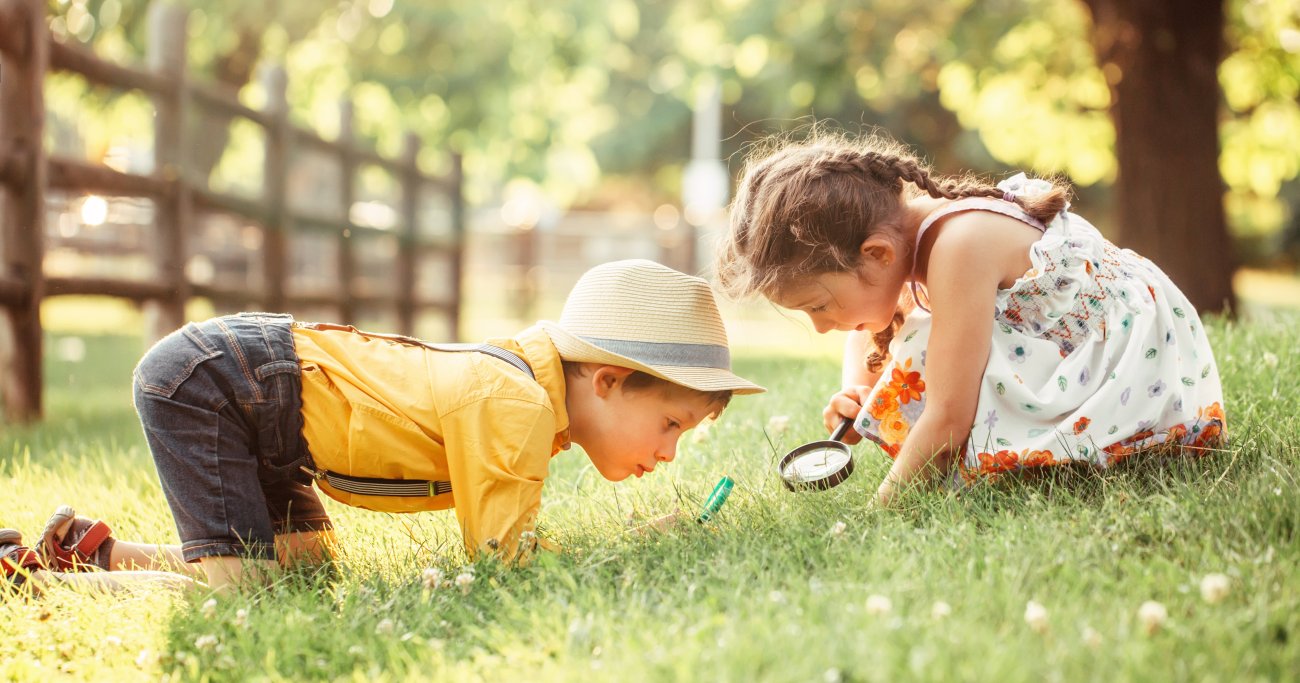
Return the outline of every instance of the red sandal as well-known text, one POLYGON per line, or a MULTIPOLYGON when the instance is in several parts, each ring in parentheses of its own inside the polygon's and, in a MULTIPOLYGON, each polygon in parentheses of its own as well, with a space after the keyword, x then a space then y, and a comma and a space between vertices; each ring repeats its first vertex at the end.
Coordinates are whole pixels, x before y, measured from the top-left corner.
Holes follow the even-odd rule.
POLYGON ((43 533, 40 549, 41 560, 50 568, 60 571, 79 571, 110 570, 111 550, 116 541, 113 537, 111 527, 103 521, 77 517, 72 507, 62 504, 48 521, 43 533), (55 537, 56 531, 69 520, 73 520, 62 540, 55 537))
POLYGON ((19 587, 23 585, 32 572, 44 568, 39 555, 31 549, 22 545, 21 533, 16 529, 0 529, 0 567, 3 571, 4 578, 12 587, 19 587))

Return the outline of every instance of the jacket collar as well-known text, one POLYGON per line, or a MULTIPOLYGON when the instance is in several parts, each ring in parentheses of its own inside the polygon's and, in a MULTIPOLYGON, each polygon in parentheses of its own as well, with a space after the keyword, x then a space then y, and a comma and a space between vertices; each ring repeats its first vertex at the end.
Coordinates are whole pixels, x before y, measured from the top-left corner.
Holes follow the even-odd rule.
POLYGON ((523 357, 532 369, 538 382, 546 392, 551 404, 556 420, 556 433, 552 451, 568 450, 571 445, 566 400, 566 382, 560 356, 549 336, 540 326, 534 325, 515 335, 512 340, 519 348, 523 357))

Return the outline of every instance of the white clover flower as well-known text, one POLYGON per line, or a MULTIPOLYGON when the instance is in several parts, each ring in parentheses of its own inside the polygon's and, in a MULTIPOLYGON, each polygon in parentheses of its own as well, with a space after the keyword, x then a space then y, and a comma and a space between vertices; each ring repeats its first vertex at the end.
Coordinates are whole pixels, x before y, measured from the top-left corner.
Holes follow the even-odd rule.
POLYGON ((460 589, 463 594, 468 594, 475 579, 474 575, 469 572, 464 572, 455 577, 455 583, 460 589))
POLYGON ((823 674, 823 680, 826 683, 840 683, 843 679, 842 673, 839 668, 834 668, 827 669, 823 674))
POLYGON ((712 423, 709 421, 703 421, 692 430, 692 443, 702 443, 708 439, 710 429, 712 423))
POLYGON ((776 415, 770 417, 767 424, 767 431, 773 436, 778 436, 785 432, 790 422, 790 417, 787 415, 776 415))
POLYGON ((867 598, 866 605, 866 610, 869 615, 878 616, 887 614, 892 611, 892 602, 888 597, 876 594, 872 594, 867 598))
POLYGON ((140 651, 135 659, 135 663, 137 667, 143 668, 152 664, 157 660, 157 657, 150 649, 146 648, 140 651))
POLYGON ((1220 573, 1212 573, 1207 575, 1201 580, 1200 587, 1201 596, 1207 603, 1216 604, 1222 601, 1229 594, 1231 586, 1229 577, 1220 573))
POLYGON ((527 530, 520 533, 519 542, 519 550, 523 553, 529 553, 535 551, 538 546, 538 540, 535 532, 531 530, 527 530))
POLYGON ((1083 630, 1081 639, 1084 644, 1090 648, 1095 649, 1099 648, 1102 644, 1102 635, 1090 626, 1086 626, 1083 630))
POLYGON ((839 536, 843 534, 847 528, 847 524, 843 521, 836 521, 834 525, 831 527, 830 532, 832 536, 839 536))
POLYGON ((952 609, 950 605, 944 601, 941 600, 934 603, 931 610, 931 617, 936 620, 941 620, 951 615, 952 609))
POLYGON ((769 593, 768 597, 769 601, 777 604, 781 604, 785 603, 785 598, 784 593, 778 590, 774 590, 769 593))
POLYGON ((1024 619, 1031 629, 1040 634, 1046 633, 1049 627, 1049 619, 1048 612, 1043 605, 1032 600, 1027 603, 1024 615, 1024 619))
POLYGON ((1279 358, 1275 353, 1265 351, 1263 354, 1262 358, 1264 365, 1271 369, 1277 367, 1279 363, 1279 358))
POLYGON ((421 577, 422 584, 427 589, 434 590, 438 588, 443 584, 444 574, 441 569, 431 567, 423 570, 421 577))
POLYGON ((218 643, 218 638, 214 635, 204 635, 197 638, 194 643, 194 647, 201 651, 215 647, 218 643))
POLYGON ((1167 608, 1161 603, 1154 601, 1146 601, 1140 607, 1137 614, 1139 620, 1142 625, 1145 632, 1149 635, 1153 635, 1159 631, 1163 626, 1168 616, 1167 608))
POLYGON ((392 619, 384 618, 376 625, 375 630, 376 634, 383 635, 391 635, 395 629, 395 624, 392 619))
POLYGON ((365 648, 359 645, 353 645, 348 648, 348 654, 354 656, 360 656, 365 654, 365 648))
POLYGON ((205 619, 211 619, 215 614, 217 603, 216 599, 209 599, 201 605, 200 612, 205 619))
POLYGON ((247 626, 248 611, 244 608, 239 608, 236 612, 234 619, 234 624, 238 627, 242 628, 247 626))

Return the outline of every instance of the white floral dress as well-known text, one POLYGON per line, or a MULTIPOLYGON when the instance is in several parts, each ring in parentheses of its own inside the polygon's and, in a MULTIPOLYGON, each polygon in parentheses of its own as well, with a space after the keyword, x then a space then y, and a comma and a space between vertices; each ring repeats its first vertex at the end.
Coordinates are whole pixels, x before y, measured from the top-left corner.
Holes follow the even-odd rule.
MULTIPOLYGON (((998 290, 991 350, 979 391, 977 414, 956 474, 966 477, 1079 460, 1106 467, 1136 452, 1176 443, 1199 452, 1220 445, 1225 427, 1220 380, 1214 358, 1196 312, 1171 280, 1148 259, 1113 245, 1082 217, 1064 211, 1045 227, 1011 201, 969 197, 949 203, 924 219, 917 238, 939 218, 963 211, 991 211, 1016 218, 1044 232, 1030 251, 1032 267, 1007 289, 998 290)), ((894 457, 924 409, 926 350, 931 322, 930 312, 917 307, 890 343, 890 357, 856 422, 855 428, 894 457)), ((1006 193, 1031 195, 1042 187, 1020 175, 999 185, 1006 193)))

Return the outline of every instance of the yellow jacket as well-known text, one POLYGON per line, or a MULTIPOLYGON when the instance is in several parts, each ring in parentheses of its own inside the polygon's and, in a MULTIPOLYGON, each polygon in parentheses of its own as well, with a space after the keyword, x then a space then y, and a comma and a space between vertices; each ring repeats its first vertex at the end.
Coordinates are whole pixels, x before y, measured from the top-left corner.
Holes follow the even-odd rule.
POLYGON ((337 490, 321 479, 317 484, 327 495, 346 504, 379 511, 406 512, 455 508, 467 551, 473 556, 483 547, 497 547, 505 558, 513 558, 522 532, 532 530, 551 456, 569 446, 564 376, 560 357, 548 335, 539 327, 533 326, 511 339, 489 339, 490 343, 519 354, 535 372, 535 380, 511 365, 482 353, 434 351, 419 345, 368 335, 346 325, 295 325, 293 335, 302 370, 302 396, 305 438, 317 468, 357 477, 451 481, 451 493, 428 497, 392 497, 361 495, 337 490))

